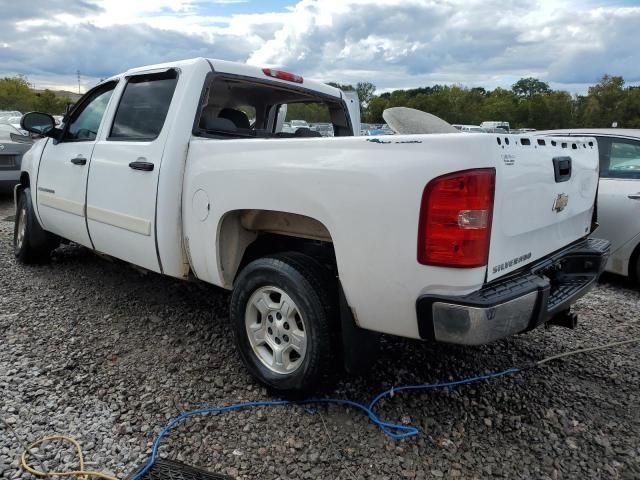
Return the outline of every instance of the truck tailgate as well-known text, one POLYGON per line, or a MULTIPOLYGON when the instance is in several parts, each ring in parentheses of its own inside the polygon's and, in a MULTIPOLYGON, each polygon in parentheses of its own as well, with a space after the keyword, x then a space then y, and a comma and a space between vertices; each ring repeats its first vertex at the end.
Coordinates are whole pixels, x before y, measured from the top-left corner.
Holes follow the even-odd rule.
POLYGON ((598 149, 594 139, 586 137, 532 137, 516 135, 496 137, 495 151, 497 156, 495 198, 488 266, 487 281, 491 281, 549 254, 587 235, 590 231, 599 175, 598 149))

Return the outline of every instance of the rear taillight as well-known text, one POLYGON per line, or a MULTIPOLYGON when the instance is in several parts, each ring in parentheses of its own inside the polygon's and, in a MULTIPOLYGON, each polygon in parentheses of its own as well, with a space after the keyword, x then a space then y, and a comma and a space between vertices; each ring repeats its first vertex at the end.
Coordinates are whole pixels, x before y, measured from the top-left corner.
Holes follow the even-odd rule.
POLYGON ((268 68, 263 68, 262 70, 265 75, 282 80, 288 81, 296 83, 303 83, 303 77, 299 75, 284 71, 268 68))
POLYGON ((487 264, 491 229, 495 183, 495 168, 467 170, 445 175, 432 180, 424 189, 420 212, 418 240, 418 260, 421 264, 454 267, 479 267, 487 264))

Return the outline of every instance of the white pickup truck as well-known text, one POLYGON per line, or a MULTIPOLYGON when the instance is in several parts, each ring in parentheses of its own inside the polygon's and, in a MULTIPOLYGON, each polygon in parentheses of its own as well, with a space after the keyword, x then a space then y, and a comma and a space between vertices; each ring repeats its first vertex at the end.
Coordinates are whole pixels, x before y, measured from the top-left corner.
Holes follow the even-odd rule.
POLYGON ((574 324, 568 307, 594 284, 607 261, 608 242, 586 238, 595 226, 594 203, 598 181, 598 151, 593 139, 475 134, 402 135, 360 138, 356 103, 338 89, 282 71, 202 58, 135 69, 108 79, 85 94, 57 128, 51 116, 33 111, 23 117, 22 128, 45 136, 24 157, 20 183, 16 188, 15 256, 24 263, 45 262, 60 241, 69 241, 167 276, 203 281, 231 290, 230 320, 238 351, 254 377, 279 390, 312 388, 340 361, 352 368, 365 361, 374 332, 467 345, 481 344, 526 331, 544 323, 574 324), (311 103, 330 118, 336 136, 325 138, 305 127, 288 134, 281 131, 288 104, 311 103))

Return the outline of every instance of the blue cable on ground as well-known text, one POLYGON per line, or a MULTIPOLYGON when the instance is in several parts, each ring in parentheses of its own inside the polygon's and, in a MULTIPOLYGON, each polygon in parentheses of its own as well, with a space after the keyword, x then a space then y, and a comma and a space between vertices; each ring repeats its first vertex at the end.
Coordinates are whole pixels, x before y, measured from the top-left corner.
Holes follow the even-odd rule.
POLYGON ((401 439, 419 434, 418 427, 386 422, 380 419, 374 411, 376 404, 386 397, 392 397, 396 393, 404 391, 427 390, 469 384, 514 374, 523 371, 519 368, 511 368, 506 370, 494 373, 448 382, 429 384, 406 385, 391 388, 374 397, 372 401, 367 405, 346 399, 335 399, 331 398, 296 401, 281 400, 248 402, 238 403, 226 406, 198 409, 183 413, 169 421, 166 426, 162 429, 154 440, 151 453, 147 462, 133 475, 132 480, 140 480, 154 464, 157 458, 160 445, 163 438, 175 425, 192 416, 213 413, 218 413, 263 406, 277 406, 315 404, 331 404, 351 406, 364 412, 374 424, 378 426, 385 434, 395 439, 401 439))

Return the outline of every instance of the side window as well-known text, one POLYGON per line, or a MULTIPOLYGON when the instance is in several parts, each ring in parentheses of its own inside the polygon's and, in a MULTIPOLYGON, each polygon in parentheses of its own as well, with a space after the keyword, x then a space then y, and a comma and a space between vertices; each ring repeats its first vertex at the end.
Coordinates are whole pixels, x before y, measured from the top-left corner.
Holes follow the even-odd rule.
POLYGON ((153 140, 160 134, 176 87, 178 76, 175 70, 155 74, 148 74, 135 76, 129 79, 123 93, 115 115, 109 138, 111 140, 153 140))
POLYGON ((95 140, 101 122, 109 101, 116 85, 116 81, 96 89, 94 92, 89 93, 86 100, 81 103, 80 109, 74 112, 64 136, 63 141, 90 141, 95 140))
POLYGON ((640 179, 640 142, 632 140, 613 138, 602 138, 598 138, 601 157, 601 176, 607 178, 640 179))

